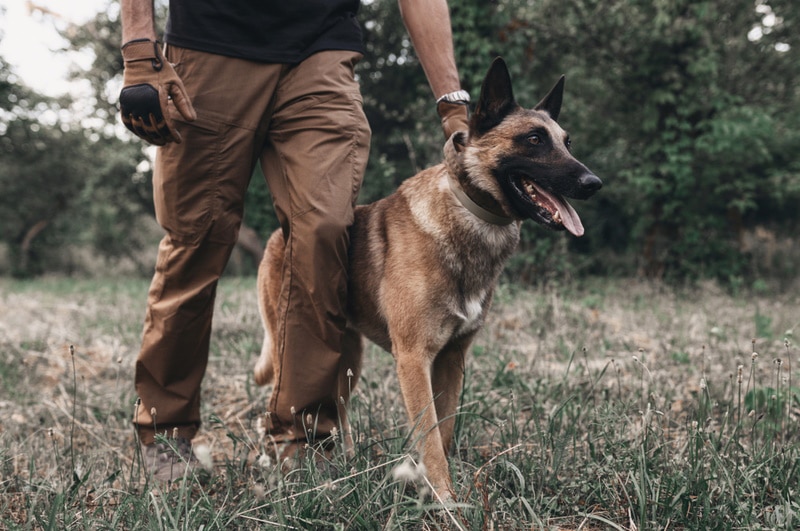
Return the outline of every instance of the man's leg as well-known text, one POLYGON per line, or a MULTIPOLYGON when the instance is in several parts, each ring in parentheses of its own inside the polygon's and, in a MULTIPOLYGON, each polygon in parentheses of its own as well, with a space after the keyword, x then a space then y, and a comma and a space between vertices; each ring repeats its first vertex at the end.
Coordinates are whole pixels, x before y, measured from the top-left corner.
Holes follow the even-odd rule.
POLYGON ((183 139, 182 144, 169 144, 158 150, 154 175, 154 198, 157 218, 166 233, 160 245, 155 274, 149 292, 142 347, 136 363, 135 383, 141 402, 134 419, 142 442, 150 445, 157 431, 171 436, 176 428, 179 437, 193 438, 200 424, 200 390, 207 363, 216 286, 236 242, 242 217, 244 196, 263 140, 272 92, 282 67, 278 65, 266 65, 171 47, 168 54, 191 97, 198 116, 195 122, 185 123, 173 108, 169 109, 183 139))
POLYGON ((322 438, 339 425, 350 391, 338 382, 348 380, 340 377, 350 369, 356 374, 358 360, 347 359, 349 352, 342 353, 344 335, 347 280, 348 225, 352 224, 354 205, 367 163, 370 134, 353 68, 360 56, 351 52, 330 51, 318 53, 284 73, 276 90, 274 111, 262 159, 262 166, 273 196, 286 243, 276 342, 274 387, 269 406, 268 429, 279 440, 322 438))

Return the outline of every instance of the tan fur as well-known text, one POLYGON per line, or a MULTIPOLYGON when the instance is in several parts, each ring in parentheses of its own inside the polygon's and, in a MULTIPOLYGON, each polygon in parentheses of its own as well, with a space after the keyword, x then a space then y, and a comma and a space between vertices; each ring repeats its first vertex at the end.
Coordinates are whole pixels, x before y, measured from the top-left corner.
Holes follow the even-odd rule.
MULTIPOLYGON (((423 171, 403 183, 394 194, 372 204, 357 208, 351 234, 348 306, 348 342, 344 354, 360 366, 361 342, 356 330, 393 354, 414 440, 438 499, 452 499, 453 489, 446 458, 453 440, 455 418, 464 372, 465 355, 484 320, 500 272, 518 243, 521 218, 504 194, 492 171, 515 148, 514 137, 535 127, 545 127, 556 135, 566 135, 556 122, 543 113, 516 108, 495 127, 478 135, 471 129, 469 141, 460 150, 463 186, 514 222, 503 225, 487 223, 464 208, 452 192, 448 178, 449 165, 443 163, 423 171)), ((255 370, 256 383, 267 384, 273 376, 271 330, 275 321, 273 302, 277 300, 284 241, 280 230, 271 236, 258 274, 259 299, 267 337, 255 370)))

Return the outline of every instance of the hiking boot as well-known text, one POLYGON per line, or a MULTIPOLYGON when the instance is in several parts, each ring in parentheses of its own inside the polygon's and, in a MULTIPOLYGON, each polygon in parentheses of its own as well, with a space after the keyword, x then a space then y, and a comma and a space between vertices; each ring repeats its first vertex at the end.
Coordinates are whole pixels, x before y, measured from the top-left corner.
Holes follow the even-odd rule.
POLYGON ((144 446, 143 450, 144 466, 146 471, 155 479, 161 481, 173 481, 191 474, 197 464, 197 460, 192 450, 192 442, 184 437, 159 441, 144 446))

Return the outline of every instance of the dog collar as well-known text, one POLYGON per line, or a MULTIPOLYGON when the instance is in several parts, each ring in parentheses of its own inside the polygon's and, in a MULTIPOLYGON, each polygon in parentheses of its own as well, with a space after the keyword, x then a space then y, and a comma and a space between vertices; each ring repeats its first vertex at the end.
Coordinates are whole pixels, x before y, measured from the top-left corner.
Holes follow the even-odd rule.
POLYGON ((444 147, 445 163, 451 190, 459 201, 467 210, 480 219, 494 225, 503 226, 509 225, 515 221, 515 219, 500 215, 488 210, 476 202, 465 192, 458 179, 460 175, 465 173, 455 146, 455 137, 464 133, 456 132, 447 141, 444 147))

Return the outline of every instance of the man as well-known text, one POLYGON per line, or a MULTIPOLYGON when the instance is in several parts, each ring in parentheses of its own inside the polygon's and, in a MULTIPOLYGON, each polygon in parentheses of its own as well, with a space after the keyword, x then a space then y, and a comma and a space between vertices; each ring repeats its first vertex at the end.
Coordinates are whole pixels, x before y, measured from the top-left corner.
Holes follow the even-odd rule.
MULTIPOLYGON (((256 161, 261 162, 287 244, 283 267, 279 351, 268 417, 269 434, 281 441, 306 440, 304 421, 311 415, 315 425, 314 438, 323 439, 339 424, 339 374, 350 369, 341 358, 346 288, 348 230, 367 161, 370 135, 353 69, 364 50, 356 18, 359 0, 276 0, 254 3, 247 0, 170 0, 164 52, 157 42, 152 0, 122 0, 124 82, 119 101, 124 125, 143 139, 158 146, 153 180, 156 217, 166 233, 159 247, 155 274, 149 291, 142 346, 136 365, 135 385, 141 401, 134 421, 151 469, 157 479, 181 476, 191 455, 190 442, 200 426, 200 385, 206 369, 216 285, 237 240, 246 189, 256 161), (182 461, 154 441, 158 432, 175 438, 182 461)), ((445 135, 467 128, 467 95, 460 90, 446 0, 399 0, 403 19, 437 101, 445 135)))

